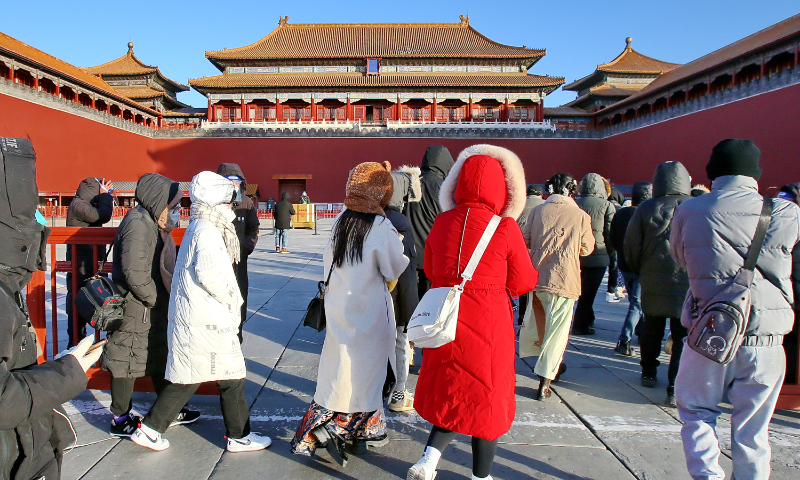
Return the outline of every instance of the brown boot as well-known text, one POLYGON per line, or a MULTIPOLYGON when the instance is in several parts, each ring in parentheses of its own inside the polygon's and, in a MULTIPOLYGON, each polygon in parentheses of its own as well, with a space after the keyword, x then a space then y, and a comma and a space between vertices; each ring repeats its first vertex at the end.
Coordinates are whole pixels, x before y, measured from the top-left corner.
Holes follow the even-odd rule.
POLYGON ((546 378, 541 378, 537 394, 538 392, 537 400, 542 401, 546 401, 553 394, 550 388, 551 380, 546 378))

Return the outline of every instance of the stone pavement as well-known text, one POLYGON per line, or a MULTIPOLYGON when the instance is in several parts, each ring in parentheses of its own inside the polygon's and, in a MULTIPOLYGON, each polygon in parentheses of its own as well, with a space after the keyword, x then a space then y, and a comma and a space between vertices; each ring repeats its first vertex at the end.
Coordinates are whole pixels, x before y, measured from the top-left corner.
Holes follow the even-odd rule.
MULTIPOLYGON (((321 251, 328 239, 331 219, 320 222, 319 236, 308 230, 291 231, 288 256, 274 253, 272 230, 264 223, 258 248, 250 260, 249 320, 246 324, 243 348, 248 366, 246 394, 251 406, 252 431, 271 436, 274 444, 264 452, 231 454, 224 451, 224 428, 217 397, 194 396, 189 406, 202 411, 203 417, 194 425, 173 427, 165 434, 172 446, 164 452, 154 452, 108 435, 110 393, 89 389, 66 405, 78 435, 78 446, 65 456, 63 479, 102 479, 151 480, 164 478, 234 480, 253 478, 282 479, 404 479, 408 467, 420 457, 430 425, 415 414, 387 413, 391 443, 362 457, 353 456, 345 469, 332 462, 323 448, 314 459, 289 454, 289 442, 314 393, 317 366, 324 336, 301 325, 300 320, 322 274, 321 251)), ((517 414, 511 430, 502 438, 492 473, 495 479, 602 479, 677 480, 688 479, 679 434, 680 425, 676 410, 663 406, 667 358, 663 354, 657 389, 640 387, 638 359, 613 355, 613 350, 628 303, 607 304, 597 295, 597 336, 572 338, 564 360, 569 369, 554 389, 554 401, 543 403, 532 400, 539 380, 532 372, 535 358, 517 359, 517 414)), ((774 479, 800 478, 800 412, 779 411, 773 419, 771 432, 774 479)), ((444 453, 437 479, 471 478, 470 439, 461 435, 444 453)), ((729 406, 724 406, 717 432, 724 446, 723 467, 730 473, 729 406)), ((135 411, 146 413, 155 395, 138 392, 134 397, 135 411)), ((413 392, 419 367, 413 367, 408 386, 413 392)))

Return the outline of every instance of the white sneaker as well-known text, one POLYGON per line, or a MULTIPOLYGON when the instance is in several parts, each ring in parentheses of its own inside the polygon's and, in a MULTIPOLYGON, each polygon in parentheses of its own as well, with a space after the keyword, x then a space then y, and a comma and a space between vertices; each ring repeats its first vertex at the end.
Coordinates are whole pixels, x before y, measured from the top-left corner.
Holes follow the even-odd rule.
POLYGON ((163 451, 170 447, 170 444, 168 440, 162 437, 160 433, 150 428, 143 424, 141 424, 131 436, 131 440, 138 445, 157 451, 163 451))
POLYGON ((616 303, 620 302, 620 298, 614 293, 606 293, 606 297, 605 301, 608 303, 616 303))
POLYGON ((437 472, 431 464, 426 462, 426 458, 425 457, 409 468, 407 475, 407 480, 433 480, 437 477, 437 472))
POLYGON ((271 445, 271 441, 270 437, 257 435, 257 434, 252 433, 247 436, 239 439, 233 439, 229 438, 227 444, 227 451, 235 453, 257 451, 266 449, 271 445))

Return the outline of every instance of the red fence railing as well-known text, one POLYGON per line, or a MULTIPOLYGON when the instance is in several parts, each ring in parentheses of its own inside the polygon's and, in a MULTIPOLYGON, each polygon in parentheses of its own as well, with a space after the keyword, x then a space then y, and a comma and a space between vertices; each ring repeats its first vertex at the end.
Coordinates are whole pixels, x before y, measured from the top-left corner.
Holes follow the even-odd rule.
MULTIPOLYGON (((59 352, 59 323, 57 301, 57 274, 63 272, 72 272, 72 291, 76 293, 79 287, 77 283, 76 266, 77 249, 73 248, 71 258, 57 259, 57 246, 62 245, 94 245, 94 264, 98 265, 108 245, 113 243, 117 228, 94 228, 54 227, 48 239, 50 284, 51 313, 48 326, 46 294, 46 276, 44 271, 36 271, 26 289, 27 303, 31 320, 41 347, 40 363, 53 357, 59 352), (48 330, 52 340, 48 346, 47 338, 48 330), (52 352, 49 356, 48 349, 52 352)), ((86 372, 89 379, 88 388, 106 390, 110 389, 110 373, 95 367, 86 372)), ((148 376, 136 380, 136 391, 153 391, 153 385, 148 376)), ((219 394, 214 382, 201 385, 198 394, 219 394)), ((176 229, 171 232, 176 244, 180 245, 186 229, 176 229)), ((65 305, 65 312, 67 308, 73 308, 73 331, 77 332, 77 316, 74 305, 65 305)), ((111 273, 112 261, 107 261, 102 272, 111 273)), ((96 339, 100 338, 99 330, 95 335, 96 339)))

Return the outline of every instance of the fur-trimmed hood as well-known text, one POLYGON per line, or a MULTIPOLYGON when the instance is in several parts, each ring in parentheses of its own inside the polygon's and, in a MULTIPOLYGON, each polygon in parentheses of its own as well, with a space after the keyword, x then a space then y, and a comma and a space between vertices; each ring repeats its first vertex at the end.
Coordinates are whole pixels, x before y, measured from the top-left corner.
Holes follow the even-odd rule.
POLYGON ((419 202, 421 198, 421 181, 420 183, 421 168, 405 165, 391 172, 394 186, 393 194, 387 206, 396 208, 402 210, 406 203, 413 202, 419 202))
MULTIPOLYGON (((443 211, 451 210, 456 207, 460 200, 472 200, 485 201, 487 190, 503 188, 499 185, 488 184, 485 177, 461 179, 461 173, 464 166, 470 158, 485 156, 495 159, 501 168, 505 185, 504 198, 499 205, 489 205, 497 208, 497 214, 503 217, 517 218, 524 208, 526 199, 526 186, 524 170, 519 157, 511 151, 502 147, 484 144, 479 144, 467 148, 460 153, 457 160, 441 186, 439 201, 443 211), (470 194, 482 197, 469 199, 470 194)), ((477 172, 468 170, 471 178, 477 172)), ((484 163, 482 168, 486 168, 489 164, 484 163)))

